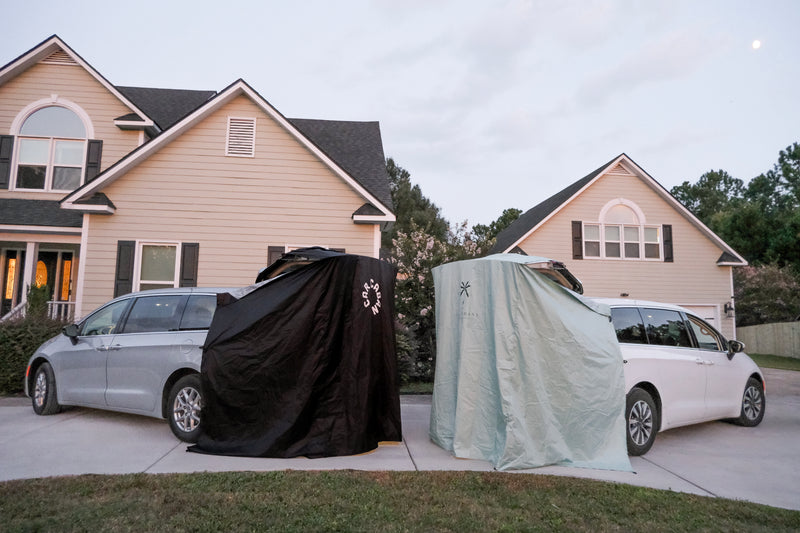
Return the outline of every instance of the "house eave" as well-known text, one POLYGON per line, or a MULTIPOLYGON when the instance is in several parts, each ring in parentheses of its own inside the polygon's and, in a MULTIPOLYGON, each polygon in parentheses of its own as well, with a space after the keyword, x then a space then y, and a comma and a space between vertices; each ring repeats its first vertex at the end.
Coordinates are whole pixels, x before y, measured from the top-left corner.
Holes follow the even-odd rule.
POLYGON ((61 203, 61 209, 73 210, 91 214, 106 214, 110 215, 114 214, 116 210, 114 207, 106 205, 99 205, 83 204, 65 201, 61 203))
POLYGON ((396 218, 394 215, 388 214, 380 216, 368 215, 353 215, 352 219, 355 224, 381 224, 391 222, 395 222, 396 218))
POLYGON ((0 225, 0 234, 30 234, 53 235, 64 235, 81 236, 81 228, 70 227, 52 226, 22 225, 0 225))

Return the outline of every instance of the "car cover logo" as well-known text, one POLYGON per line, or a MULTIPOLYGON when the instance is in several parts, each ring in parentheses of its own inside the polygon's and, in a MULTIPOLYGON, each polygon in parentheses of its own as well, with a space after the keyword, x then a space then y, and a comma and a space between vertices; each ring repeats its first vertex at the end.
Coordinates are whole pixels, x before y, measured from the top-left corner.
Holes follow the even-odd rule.
POLYGON ((468 299, 469 297, 469 290, 471 286, 469 281, 464 282, 462 281, 460 285, 460 292, 459 296, 466 295, 468 299))
POLYGON ((372 279, 370 279, 368 283, 366 281, 363 285, 362 295, 364 308, 371 309, 373 315, 378 315, 381 309, 381 293, 379 284, 372 279))

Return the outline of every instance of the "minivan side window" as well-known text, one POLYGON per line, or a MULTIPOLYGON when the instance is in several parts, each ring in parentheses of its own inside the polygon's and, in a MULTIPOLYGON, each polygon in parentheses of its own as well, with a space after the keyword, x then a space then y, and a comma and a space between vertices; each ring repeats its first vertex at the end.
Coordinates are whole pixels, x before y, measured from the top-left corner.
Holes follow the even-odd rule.
POLYGON ((216 308, 217 295, 191 295, 189 299, 180 324, 180 330, 200 330, 209 328, 216 308))
POLYGON ((647 338, 642 318, 638 309, 634 307, 628 308, 611 308, 611 315, 612 321, 619 343, 628 343, 647 344, 647 338))
POLYGON ((177 331, 180 323, 180 319, 186 299, 186 295, 161 295, 157 296, 138 297, 135 301, 124 326, 124 333, 135 333, 154 332, 177 331))
POLYGON ((713 328, 703 321, 698 318, 688 315, 690 325, 697 341, 700 349, 708 350, 723 351, 727 350, 727 344, 724 339, 713 328))
POLYGON ((680 312, 671 310, 643 308, 642 312, 646 325, 646 329, 650 344, 657 345, 688 347, 692 347, 691 339, 686 325, 680 312))
POLYGON ((112 303, 102 308, 91 315, 84 321, 81 327, 80 335, 86 336, 103 335, 118 333, 119 322, 131 301, 127 299, 112 303))

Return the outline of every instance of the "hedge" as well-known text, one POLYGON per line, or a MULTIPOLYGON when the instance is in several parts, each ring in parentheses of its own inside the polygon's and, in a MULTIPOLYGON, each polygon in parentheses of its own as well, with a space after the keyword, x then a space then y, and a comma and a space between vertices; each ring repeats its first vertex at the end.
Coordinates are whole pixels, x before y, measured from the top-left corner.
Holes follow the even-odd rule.
POLYGON ((64 326, 63 322, 39 318, 26 318, 24 319, 0 323, 0 394, 5 395, 21 394, 24 390, 23 380, 28 359, 43 342, 59 333, 64 326))

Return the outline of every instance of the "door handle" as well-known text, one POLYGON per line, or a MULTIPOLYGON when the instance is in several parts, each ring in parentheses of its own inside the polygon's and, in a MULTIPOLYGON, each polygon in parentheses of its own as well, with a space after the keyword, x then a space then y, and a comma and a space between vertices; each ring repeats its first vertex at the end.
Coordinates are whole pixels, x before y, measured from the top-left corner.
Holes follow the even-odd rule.
POLYGON ((112 351, 120 350, 122 347, 119 343, 114 345, 102 345, 96 348, 97 351, 105 352, 112 351))
POLYGON ((701 358, 696 358, 696 364, 701 365, 711 366, 715 364, 714 361, 710 360, 704 360, 701 358))

